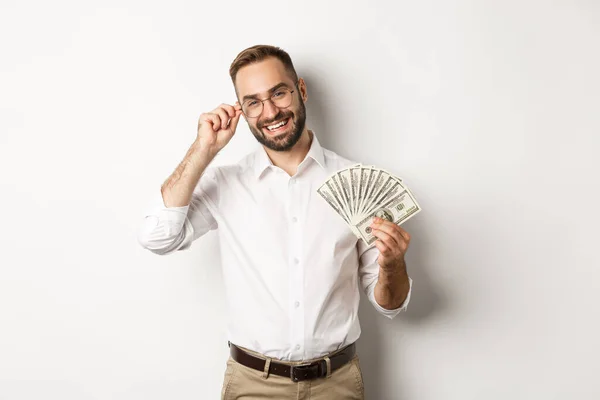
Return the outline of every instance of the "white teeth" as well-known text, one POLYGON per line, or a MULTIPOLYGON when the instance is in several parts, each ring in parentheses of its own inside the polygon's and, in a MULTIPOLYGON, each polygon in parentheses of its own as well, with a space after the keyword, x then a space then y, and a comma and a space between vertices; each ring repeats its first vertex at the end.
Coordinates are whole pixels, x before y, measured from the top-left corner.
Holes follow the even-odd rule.
POLYGON ((285 121, 283 121, 277 124, 266 127, 270 130, 273 130, 278 128, 279 127, 284 125, 285 123, 285 121))

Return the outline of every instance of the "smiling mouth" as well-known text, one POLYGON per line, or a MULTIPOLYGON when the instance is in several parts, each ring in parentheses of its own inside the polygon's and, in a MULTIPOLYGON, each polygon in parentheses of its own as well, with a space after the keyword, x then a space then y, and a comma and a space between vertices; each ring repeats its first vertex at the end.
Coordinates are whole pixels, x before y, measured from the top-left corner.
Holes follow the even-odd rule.
POLYGON ((285 119, 269 125, 268 126, 264 126, 262 129, 272 135, 275 134, 279 133, 287 129, 291 119, 290 117, 289 117, 285 119))

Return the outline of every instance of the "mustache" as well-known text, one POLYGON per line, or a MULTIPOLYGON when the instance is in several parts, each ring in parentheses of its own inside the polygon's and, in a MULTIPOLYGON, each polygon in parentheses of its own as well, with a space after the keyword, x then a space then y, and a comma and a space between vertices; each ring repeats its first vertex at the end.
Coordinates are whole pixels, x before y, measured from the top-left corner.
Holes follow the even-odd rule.
POLYGON ((272 120, 264 122, 260 124, 259 128, 263 128, 264 127, 272 124, 277 121, 279 121, 283 119, 286 119, 292 116, 294 114, 290 113, 280 113, 276 115, 272 120))

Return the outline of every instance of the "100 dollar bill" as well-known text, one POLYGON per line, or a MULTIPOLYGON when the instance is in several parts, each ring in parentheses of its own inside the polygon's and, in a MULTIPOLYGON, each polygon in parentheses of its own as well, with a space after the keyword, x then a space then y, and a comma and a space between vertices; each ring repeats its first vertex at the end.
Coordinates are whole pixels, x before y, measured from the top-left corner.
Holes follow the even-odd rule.
POLYGON ((362 239, 369 245, 376 241, 377 237, 372 234, 372 229, 370 226, 374 217, 376 216, 399 225, 418 213, 421 209, 413 196, 408 189, 404 189, 401 193, 378 206, 367 216, 357 223, 355 226, 362 239))

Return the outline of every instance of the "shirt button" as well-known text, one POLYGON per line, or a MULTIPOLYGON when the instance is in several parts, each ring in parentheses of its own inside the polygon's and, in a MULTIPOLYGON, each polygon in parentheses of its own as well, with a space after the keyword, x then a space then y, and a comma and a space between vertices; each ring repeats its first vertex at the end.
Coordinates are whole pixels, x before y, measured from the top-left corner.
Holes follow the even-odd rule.
POLYGON ((295 217, 293 217, 292 220, 295 224, 297 222, 297 218, 295 217))
POLYGON ((297 264, 299 263, 299 259, 298 258, 294 258, 294 263, 297 264))
POLYGON ((296 308, 299 307, 299 303, 297 300, 294 304, 294 305, 296 308))
POLYGON ((299 344, 295 346, 295 349, 298 350, 300 349, 300 345, 299 344))

